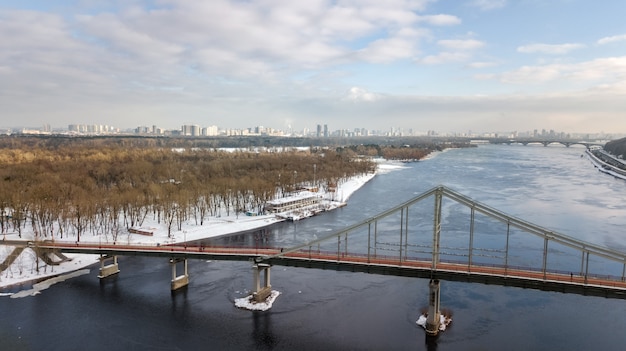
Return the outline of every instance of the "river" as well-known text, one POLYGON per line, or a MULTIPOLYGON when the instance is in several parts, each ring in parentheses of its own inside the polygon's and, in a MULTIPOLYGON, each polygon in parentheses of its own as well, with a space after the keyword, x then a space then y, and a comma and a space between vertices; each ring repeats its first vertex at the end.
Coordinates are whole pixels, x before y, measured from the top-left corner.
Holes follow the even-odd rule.
MULTIPOLYGON (((281 292, 271 311, 252 312, 235 308, 233 300, 247 295, 252 284, 250 264, 246 262, 190 261, 190 287, 171 294, 169 288, 171 271, 165 259, 127 257, 119 259, 121 273, 99 282, 96 266, 89 273, 54 285, 37 296, 15 299, 0 296, 0 350, 384 350, 623 350, 626 346, 626 301, 516 288, 442 281, 441 305, 452 313, 453 323, 435 339, 427 339, 423 331, 415 322, 427 304, 428 280, 275 266, 272 270, 272 287, 281 292)), ((234 244, 258 242, 283 247, 315 238, 366 218, 411 198, 438 185, 443 185, 499 210, 570 236, 626 252, 626 182, 599 173, 584 156, 584 148, 552 146, 504 146, 486 145, 475 148, 451 150, 425 161, 408 164, 402 169, 378 175, 352 196, 346 207, 295 223, 282 223, 254 232, 230 236, 216 242, 234 244)))

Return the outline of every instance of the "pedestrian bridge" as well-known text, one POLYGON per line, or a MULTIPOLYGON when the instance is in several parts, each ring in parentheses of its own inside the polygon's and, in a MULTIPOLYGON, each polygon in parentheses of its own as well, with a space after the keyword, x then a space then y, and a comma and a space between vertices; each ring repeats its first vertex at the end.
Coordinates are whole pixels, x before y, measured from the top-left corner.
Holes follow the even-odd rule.
POLYGON ((503 213, 469 198, 443 186, 439 186, 380 214, 321 238, 291 248, 249 247, 227 247, 178 245, 112 244, 83 242, 75 243, 46 241, 38 242, 14 241, 0 241, 2 244, 17 246, 17 250, 28 245, 45 258, 52 253, 84 253, 101 255, 103 277, 119 271, 117 261, 106 267, 104 262, 118 256, 147 256, 168 258, 173 266, 172 290, 188 282, 186 259, 234 260, 249 261, 256 267, 268 267, 276 265, 358 272, 499 285, 626 299, 626 254, 567 236, 503 213), (185 262, 184 276, 176 276, 177 262, 185 262), (468 222, 459 226, 459 219, 465 217, 468 222), (181 277, 185 277, 182 282, 174 283, 181 277))

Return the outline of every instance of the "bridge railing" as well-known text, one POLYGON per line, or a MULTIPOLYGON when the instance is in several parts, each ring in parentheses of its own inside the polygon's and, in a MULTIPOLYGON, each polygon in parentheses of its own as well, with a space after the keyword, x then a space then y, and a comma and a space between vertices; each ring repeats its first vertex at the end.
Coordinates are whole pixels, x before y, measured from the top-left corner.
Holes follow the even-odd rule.
MULTIPOLYGON (((622 281, 626 275, 626 253, 613 250, 591 243, 585 242, 504 213, 440 185, 403 203, 372 217, 318 239, 286 249, 275 257, 301 250, 327 249, 336 247, 335 255, 348 252, 348 242, 359 242, 363 253, 372 254, 384 251, 397 253, 396 258, 401 262, 416 253, 429 255, 434 268, 439 262, 446 263, 446 257, 454 256, 465 257, 466 261, 458 262, 469 266, 514 267, 515 261, 529 254, 528 259, 521 259, 538 265, 520 266, 529 271, 537 271, 546 274, 559 271, 554 265, 564 267, 558 261, 566 261, 566 269, 561 271, 587 277, 604 276, 616 281, 622 281), (441 215, 443 198, 470 209, 469 235, 465 238, 458 238, 452 243, 468 243, 465 248, 452 247, 454 252, 450 251, 450 246, 441 245, 442 238, 448 240, 445 222, 442 226, 441 215), (409 208, 430 198, 435 198, 434 212, 430 218, 433 233, 429 243, 423 234, 424 224, 408 220, 410 213, 409 208), (482 247, 478 245, 492 245, 490 237, 482 237, 481 241, 477 239, 481 233, 475 232, 477 214, 505 225, 505 230, 496 237, 504 247, 482 247), (511 247, 512 237, 520 243, 518 232, 531 234, 535 248, 525 248, 511 247), (384 225, 385 230, 378 230, 379 225, 390 218, 399 222, 395 226, 384 225), (617 278, 617 274, 601 274, 600 269, 610 269, 614 273, 621 267, 622 275, 617 278), (409 228, 409 223, 422 229, 409 228), (415 241, 416 234, 422 236, 415 241), (385 242, 379 240, 383 234, 385 242), (579 267, 574 268, 577 259, 579 267)), ((272 257, 258 257, 259 262, 272 257)))
MULTIPOLYGON (((570 271, 555 269, 544 270, 540 268, 530 266, 476 263, 468 265, 466 261, 452 260, 441 260, 440 263, 448 265, 440 267, 435 270, 486 274, 507 277, 522 277, 527 279, 544 280, 577 283, 586 283, 601 279, 603 286, 625 287, 623 277, 607 274, 582 274, 570 271), (496 268, 487 272, 475 272, 481 268, 496 268), (534 278, 527 276, 528 272, 536 274, 534 278), (452 270, 450 265, 455 266, 452 270)), ((312 250, 301 249, 282 256, 283 257, 293 259, 316 260, 374 265, 391 265, 400 267, 404 266, 413 268, 430 269, 430 258, 409 256, 402 260, 396 255, 370 255, 358 252, 338 253, 334 251, 310 249, 312 250), (416 267, 415 263, 422 264, 416 267)))

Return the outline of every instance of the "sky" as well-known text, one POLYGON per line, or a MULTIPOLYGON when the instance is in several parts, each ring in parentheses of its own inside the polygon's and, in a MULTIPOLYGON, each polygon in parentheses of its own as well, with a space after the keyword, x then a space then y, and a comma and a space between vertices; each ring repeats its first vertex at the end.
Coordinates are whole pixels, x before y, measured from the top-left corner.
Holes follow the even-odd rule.
POLYGON ((3 0, 0 4, 0 127, 40 127, 45 124, 65 128, 70 124, 104 124, 122 128, 154 125, 168 129, 179 129, 184 123, 227 128, 269 127, 286 130, 315 129, 318 124, 327 124, 330 130, 362 128, 377 130, 402 129, 417 132, 503 132, 551 129, 570 133, 585 132, 626 133, 626 2, 622 0, 306 0, 206 0, 3 0))

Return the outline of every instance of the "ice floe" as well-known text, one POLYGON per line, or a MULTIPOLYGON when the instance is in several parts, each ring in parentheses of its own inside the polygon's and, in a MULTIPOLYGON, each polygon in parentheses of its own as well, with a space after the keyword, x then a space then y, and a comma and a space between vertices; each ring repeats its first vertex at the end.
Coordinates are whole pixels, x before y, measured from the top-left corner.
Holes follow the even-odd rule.
MULTIPOLYGON (((441 331, 445 331, 447 327, 452 321, 451 317, 445 316, 442 314, 440 314, 440 321, 439 330, 441 331)), ((427 315, 423 314, 422 314, 415 323, 422 327, 426 329, 427 315)))
POLYGON ((40 291, 47 289, 51 286, 57 283, 62 282, 68 279, 87 274, 91 271, 88 269, 84 269, 76 271, 70 273, 57 276, 43 281, 35 284, 34 283, 31 289, 22 290, 16 293, 10 294, 10 298, 21 298, 29 296, 34 296, 40 293, 40 291))
POLYGON ((280 291, 272 290, 270 295, 268 297, 265 302, 254 302, 252 295, 246 297, 235 299, 235 306, 239 308, 246 309, 254 311, 265 311, 270 309, 276 299, 280 295, 280 291))

